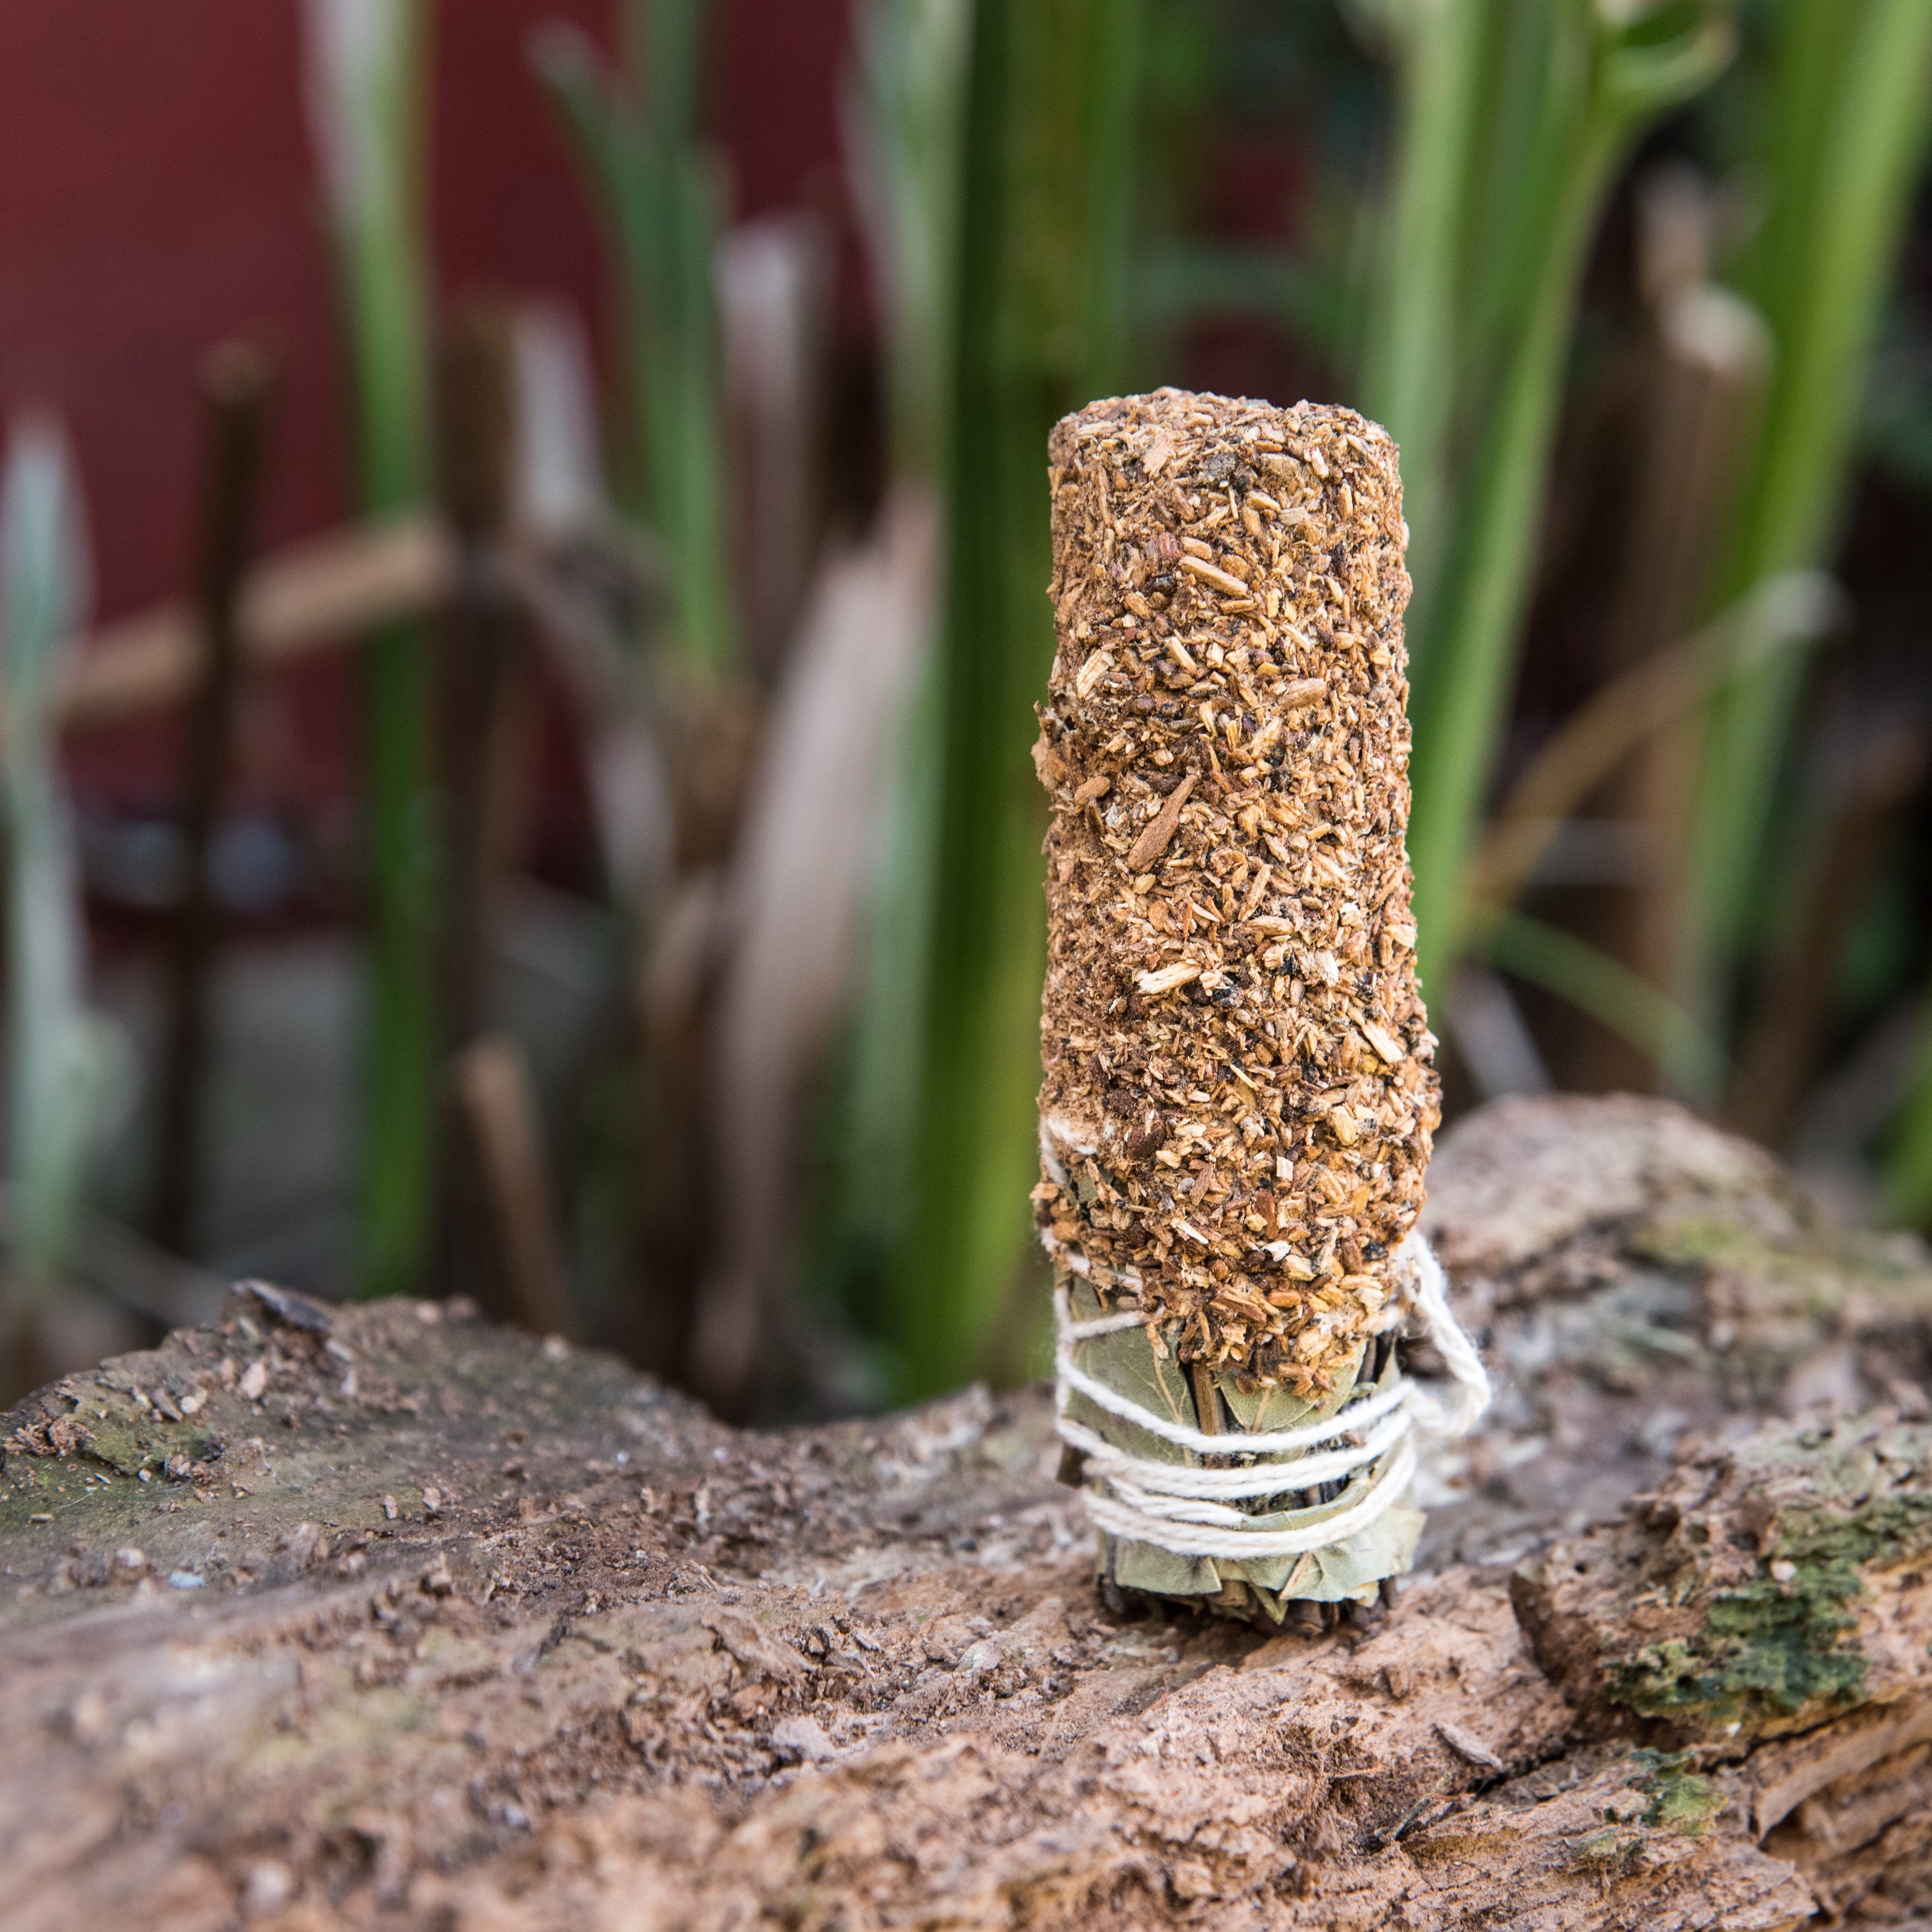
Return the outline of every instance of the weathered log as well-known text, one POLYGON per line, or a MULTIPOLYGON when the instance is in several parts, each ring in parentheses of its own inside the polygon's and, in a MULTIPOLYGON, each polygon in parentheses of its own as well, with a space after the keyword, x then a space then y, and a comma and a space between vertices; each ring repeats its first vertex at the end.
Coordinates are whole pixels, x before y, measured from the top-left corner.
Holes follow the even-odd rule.
POLYGON ((1058 1486, 1045 1399, 971 1393, 890 1419, 774 1434, 737 1433, 607 1358, 499 1330, 463 1310, 395 1303, 324 1311, 272 1292, 238 1294, 223 1322, 41 1392, 9 1416, 0 1491, 0 1925, 584 1928, 1159 1925, 1740 1928, 1907 1920, 1932 1908, 1932 1597, 1928 1597, 1932 1266, 1916 1244, 1848 1232, 1814 1214, 1766 1157, 1657 1102, 1574 1100, 1503 1103, 1450 1136, 1432 1171, 1429 1226, 1502 1384, 1491 1424, 1437 1466, 1420 1568, 1381 1628, 1274 1636, 1205 1616, 1118 1618, 1097 1597, 1077 1498, 1058 1486))

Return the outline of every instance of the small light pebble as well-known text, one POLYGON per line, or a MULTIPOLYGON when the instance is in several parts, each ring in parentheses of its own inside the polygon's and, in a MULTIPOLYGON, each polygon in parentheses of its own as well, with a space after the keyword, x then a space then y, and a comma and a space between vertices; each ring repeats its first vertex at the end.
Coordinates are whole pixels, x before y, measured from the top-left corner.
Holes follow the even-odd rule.
POLYGON ((1797 1574, 1797 1565, 1790 1560, 1780 1558, 1773 1561, 1769 1566, 1769 1573, 1773 1580, 1781 1584, 1788 1583, 1794 1580, 1797 1574))
POLYGON ((250 1866, 243 1886, 240 1902, 243 1912, 248 1917, 266 1917, 286 1905, 295 1893, 295 1877, 287 1866, 276 1860, 261 1860, 250 1866))
POLYGON ((801 1760, 821 1762, 835 1756, 835 1748, 827 1732, 815 1719, 799 1714, 785 1718, 773 1726, 771 1733, 772 1742, 778 1750, 801 1760))
POLYGON ((182 1590, 198 1589, 205 1587, 206 1580, 202 1576, 184 1569, 176 1569, 170 1573, 168 1580, 172 1587, 182 1590))

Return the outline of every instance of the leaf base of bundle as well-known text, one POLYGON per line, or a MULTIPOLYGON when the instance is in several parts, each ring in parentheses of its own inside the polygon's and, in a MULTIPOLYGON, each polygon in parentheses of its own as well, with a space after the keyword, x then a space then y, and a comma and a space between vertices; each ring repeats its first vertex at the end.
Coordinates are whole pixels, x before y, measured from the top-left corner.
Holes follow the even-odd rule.
MULTIPOLYGON (((1104 1597, 1123 1609, 1134 1598, 1153 1599, 1250 1622, 1266 1630, 1330 1628, 1339 1618, 1373 1622, 1388 1586, 1411 1568, 1425 1516, 1405 1493, 1366 1526, 1333 1544, 1294 1554, 1191 1556, 1096 1526, 1096 1581, 1104 1597)), ((1146 1414, 1226 1438, 1225 1454, 1180 1448, 1107 1408, 1076 1385, 1065 1395, 1065 1415, 1122 1451, 1193 1468, 1246 1463, 1243 1441, 1329 1420, 1356 1396, 1399 1378, 1396 1338, 1403 1310, 1392 1304, 1381 1332, 1358 1343, 1326 1396, 1304 1398, 1286 1388, 1243 1390, 1234 1376, 1217 1376, 1177 1359, 1178 1323, 1126 1327, 1075 1343, 1079 1368, 1146 1414)), ((1257 1499, 1247 1523, 1262 1532, 1341 1512, 1387 1466, 1382 1457, 1359 1478, 1296 1489, 1294 1457, 1280 1461, 1281 1490, 1257 1499)), ((1090 1283, 1062 1269, 1058 1286, 1076 1320, 1090 1322, 1108 1313, 1090 1283)), ((1063 1468, 1063 1478, 1082 1486, 1095 1480, 1093 1468, 1076 1454, 1063 1468)))
POLYGON ((1413 1520, 1396 1567, 1372 1580, 1344 1588, 1350 1569, 1380 1566, 1359 1562, 1349 1545, 1291 1560, 1310 1569, 1282 1588, 1273 1588, 1243 1573, 1263 1565, 1233 1564, 1223 1559, 1182 1558, 1147 1544, 1101 1533, 1097 1540, 1095 1579, 1103 1598, 1118 1612, 1139 1603, 1158 1603, 1167 1610, 1184 1609, 1244 1622, 1270 1633, 1287 1630, 1315 1636, 1345 1623, 1368 1630, 1378 1627, 1394 1598, 1396 1579, 1408 1571, 1424 1519, 1420 1510, 1391 1512, 1413 1520))

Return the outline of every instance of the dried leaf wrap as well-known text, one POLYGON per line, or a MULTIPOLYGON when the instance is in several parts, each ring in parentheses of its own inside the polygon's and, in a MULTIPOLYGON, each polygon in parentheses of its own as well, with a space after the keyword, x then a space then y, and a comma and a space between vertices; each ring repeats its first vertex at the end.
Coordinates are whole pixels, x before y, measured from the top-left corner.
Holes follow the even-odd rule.
MULTIPOLYGON (((1246 1561, 1183 1556, 1144 1542, 1102 1534, 1099 1559, 1101 1572, 1117 1586, 1155 1595, 1211 1600, 1211 1608, 1279 1625, 1292 1601, 1372 1601, 1382 1581, 1408 1569, 1424 1523, 1420 1510, 1400 1502, 1346 1540, 1298 1556, 1258 1557, 1246 1561)), ((1197 1389, 1156 1330, 1133 1328, 1076 1344, 1078 1366, 1156 1415, 1190 1426, 1199 1421, 1197 1389)), ((1231 1381, 1217 1389, 1236 1426, 1228 1432, 1230 1454, 1239 1454, 1241 1435, 1293 1429, 1333 1415, 1357 1390, 1361 1349, 1326 1396, 1311 1402, 1282 1388, 1243 1392, 1231 1381)), ((1206 1460, 1104 1410, 1076 1392, 1068 1399, 1069 1413, 1130 1454, 1193 1467, 1206 1460)), ((1247 1513, 1252 1528, 1265 1531, 1317 1522, 1349 1508, 1360 1490, 1338 1482, 1312 1493, 1289 1490, 1247 1513)), ((1098 1299, 1083 1282, 1072 1290, 1070 1312, 1078 1320, 1102 1312, 1098 1299)), ((1382 1354, 1382 1378, 1397 1374, 1391 1349, 1382 1354)), ((1382 1473, 1380 1461, 1357 1479, 1364 1486, 1382 1473)), ((1292 1481, 1292 1462, 1284 1463, 1284 1482, 1292 1481)))
POLYGON ((1050 950, 1042 1018, 1041 1231, 1059 1262, 1090 1286, 1100 1308, 1145 1310, 1149 1346, 1213 1370, 1228 1390, 1340 1400, 1396 1290, 1390 1259, 1418 1214, 1438 1098, 1430 1036, 1415 982, 1407 860, 1404 531, 1395 447, 1382 430, 1344 409, 1268 404, 1169 391, 1094 404, 1058 424, 1051 445, 1057 650, 1034 756, 1054 808, 1047 847, 1050 950))

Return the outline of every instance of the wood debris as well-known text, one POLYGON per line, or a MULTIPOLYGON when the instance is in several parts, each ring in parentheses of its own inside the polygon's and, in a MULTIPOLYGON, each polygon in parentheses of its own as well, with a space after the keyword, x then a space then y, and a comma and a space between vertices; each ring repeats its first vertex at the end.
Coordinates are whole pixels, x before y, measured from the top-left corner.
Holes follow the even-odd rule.
POLYGON ((1383 431, 1348 410, 1162 392, 1094 404, 1058 425, 1051 446, 1057 649, 1035 761, 1055 808, 1047 845, 1051 951, 1043 1010, 1042 1179, 1034 1201, 1048 1246, 1103 1300, 1178 1325, 1180 1357, 1255 1384, 1324 1391, 1394 1295, 1390 1258, 1418 1216, 1439 1100, 1431 1036, 1416 985, 1405 834, 1408 802, 1402 514, 1396 448, 1383 431))

